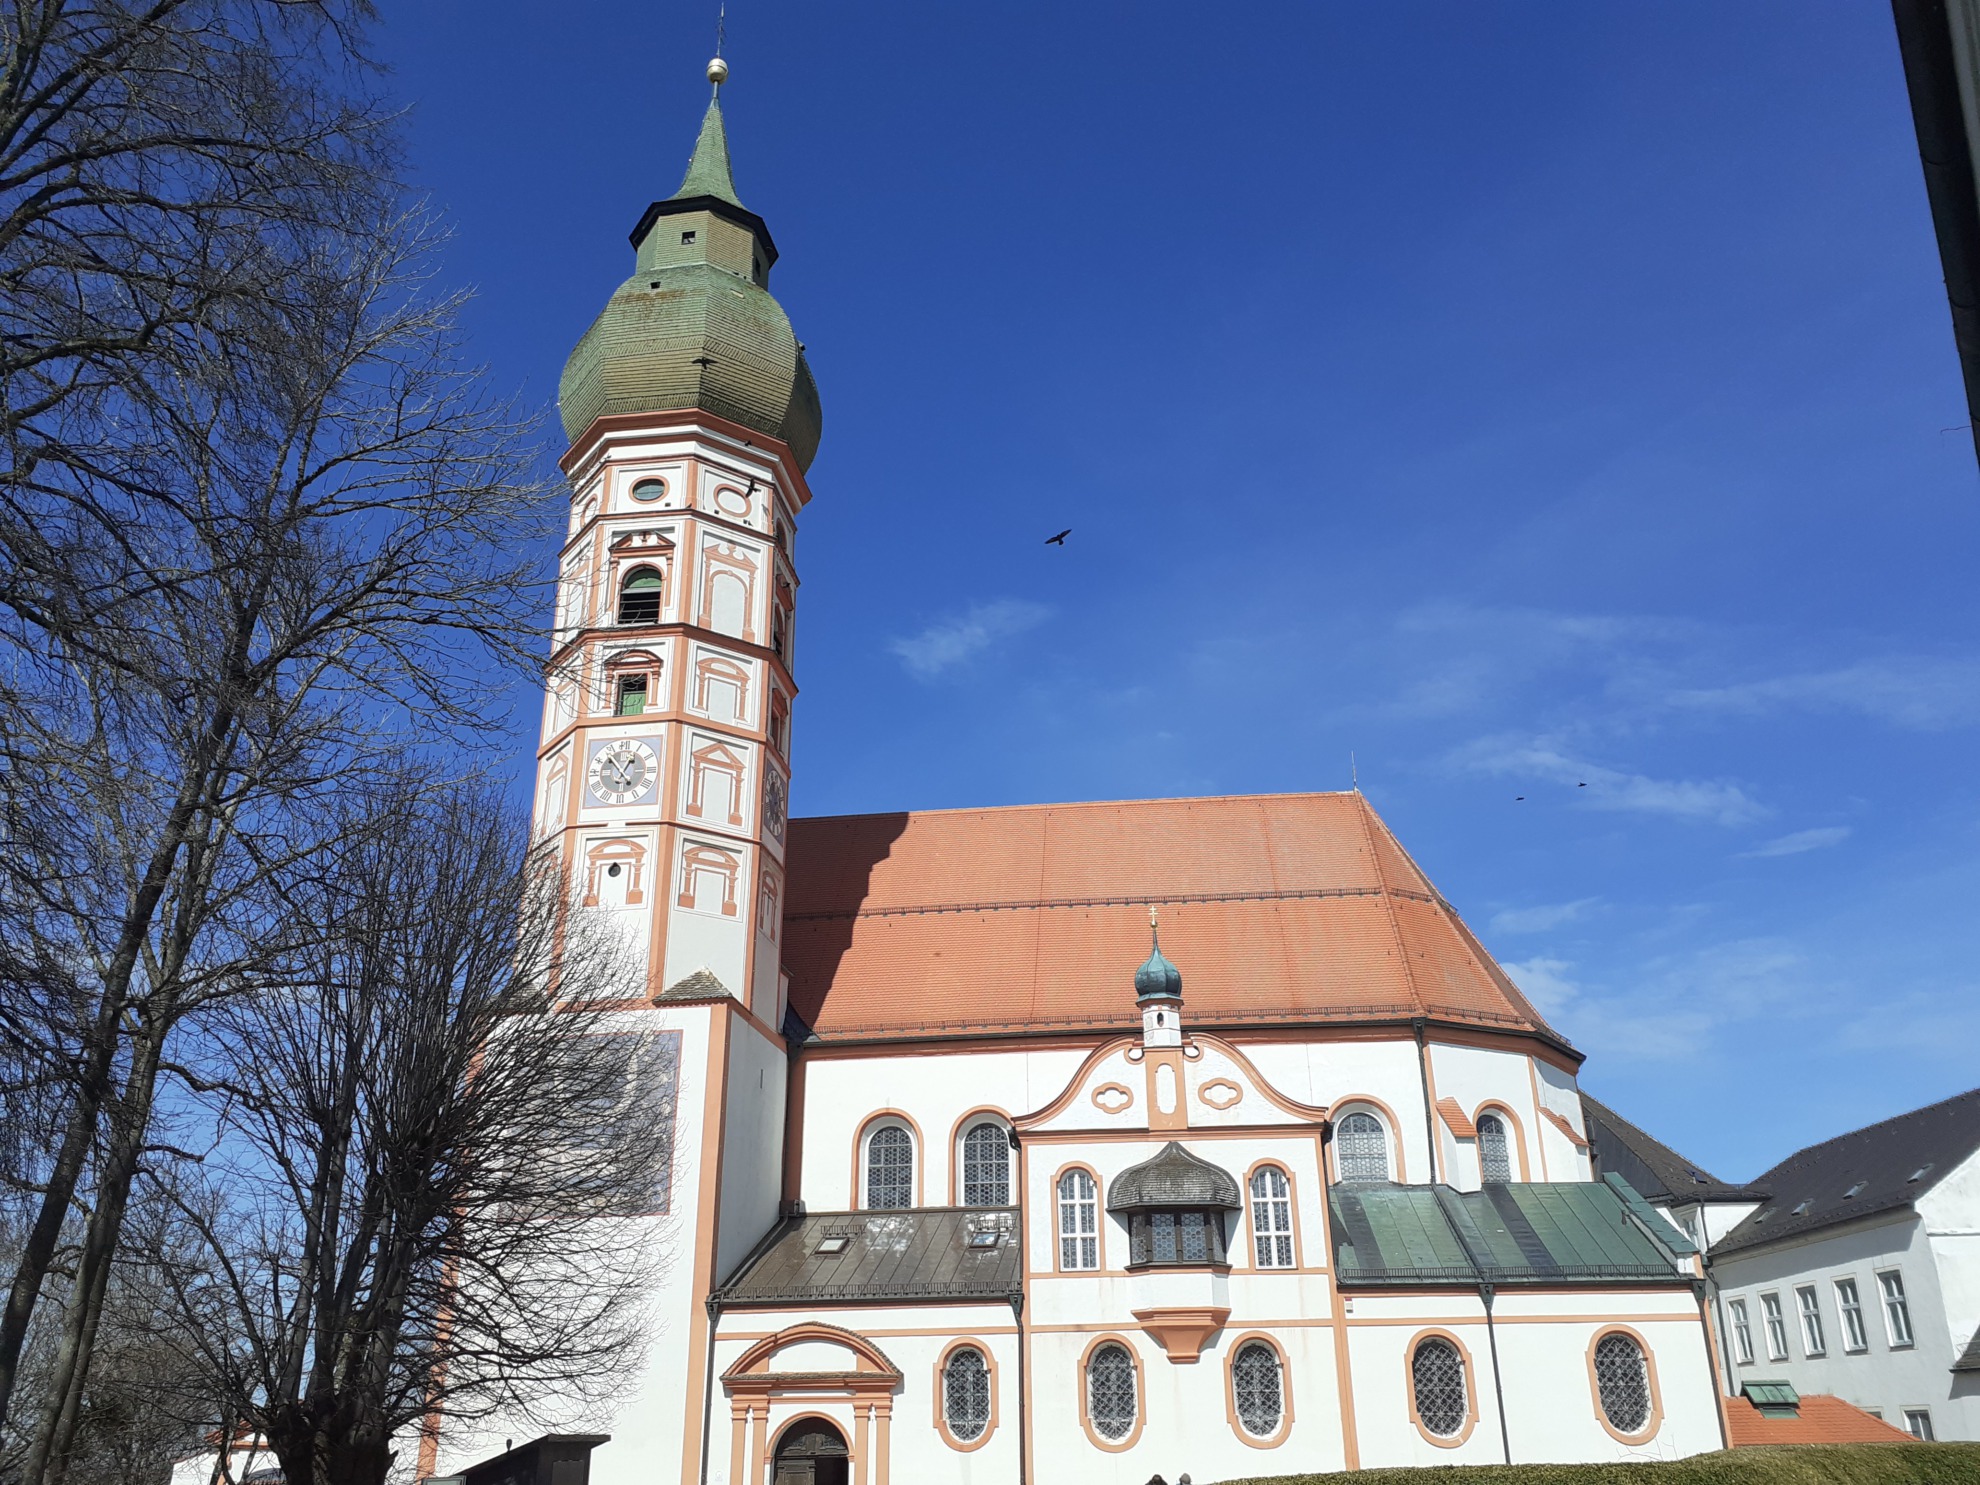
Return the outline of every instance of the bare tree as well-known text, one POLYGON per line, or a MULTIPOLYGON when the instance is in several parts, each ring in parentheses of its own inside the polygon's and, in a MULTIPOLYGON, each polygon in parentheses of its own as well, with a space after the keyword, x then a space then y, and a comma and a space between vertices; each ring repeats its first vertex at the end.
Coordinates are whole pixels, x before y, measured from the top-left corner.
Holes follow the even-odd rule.
POLYGON ((640 961, 617 936, 593 931, 583 910, 566 913, 554 861, 527 858, 523 823, 486 790, 419 789, 417 779, 374 794, 364 814, 349 818, 342 844, 294 876, 287 895, 290 946, 268 969, 261 993, 230 1002, 211 1022, 215 1154, 169 1189, 182 1221, 152 1267, 179 1272, 176 1376, 198 1379, 245 1426, 265 1435, 292 1485, 383 1485, 400 1438, 430 1411, 471 1418, 497 1409, 559 1418, 611 1391, 643 1329, 640 1296, 654 1279, 648 1214, 664 1203, 671 1166, 673 1043, 598 1005, 640 993, 640 961), (585 1004, 554 991, 581 985, 585 1004))
POLYGON ((0 80, 0 172, 24 160, 1 187, 0 301, 25 317, 0 327, 0 418, 12 462, 0 477, 0 941, 0 1106, 47 1133, 0 1155, 19 1239, 0 1332, 0 1440, 25 1441, 24 1480, 62 1480, 133 1182, 149 1152, 173 1038, 190 1014, 247 981, 267 952, 279 884, 335 830, 331 798, 367 778, 378 755, 441 716, 449 737, 472 736, 479 708, 461 678, 469 650, 526 665, 536 546, 550 513, 522 424, 458 363, 451 300, 427 293, 432 227, 399 206, 369 114, 323 90, 310 58, 342 11, 328 4, 10 2, 0 80), (13 1418, 23 1350, 33 1328, 59 1330, 30 1431, 13 1418), (69 217, 22 202, 81 182, 69 217), (53 1273, 60 1307, 39 1314, 53 1273))

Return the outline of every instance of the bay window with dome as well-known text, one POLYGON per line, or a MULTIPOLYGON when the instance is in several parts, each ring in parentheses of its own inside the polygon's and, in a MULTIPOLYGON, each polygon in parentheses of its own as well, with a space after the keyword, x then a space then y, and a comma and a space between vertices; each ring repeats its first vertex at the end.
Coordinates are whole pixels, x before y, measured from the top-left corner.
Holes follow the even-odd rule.
POLYGON ((1227 1266, 1227 1225, 1230 1214, 1242 1209, 1237 1181, 1230 1174, 1190 1153, 1173 1140, 1151 1159, 1129 1169, 1116 1179, 1108 1196, 1107 1210, 1129 1221, 1129 1267, 1227 1266))

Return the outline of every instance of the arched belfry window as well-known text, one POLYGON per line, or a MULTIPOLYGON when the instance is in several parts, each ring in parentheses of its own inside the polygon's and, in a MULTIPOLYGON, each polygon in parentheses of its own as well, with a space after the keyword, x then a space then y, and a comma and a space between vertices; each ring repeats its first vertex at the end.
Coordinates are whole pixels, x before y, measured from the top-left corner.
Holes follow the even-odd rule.
POLYGON ((961 1177, 959 1193, 962 1205, 970 1207, 1003 1207, 1011 1204, 1010 1158, 1009 1137, 1004 1126, 992 1120, 985 1120, 972 1125, 963 1136, 960 1148, 961 1177))
POLYGON ((1179 1142, 1171 1141, 1154 1157, 1126 1170, 1114 1182, 1107 1201, 1108 1212, 1126 1216, 1130 1226, 1130 1267, 1221 1265, 1227 1263, 1225 1223, 1228 1213, 1242 1209, 1237 1181, 1224 1170, 1188 1152, 1179 1142))
POLYGON ((1505 1183, 1513 1180, 1507 1129, 1504 1121, 1498 1114, 1486 1113, 1477 1118, 1476 1125, 1482 1182, 1505 1183))
POLYGON ((1343 1182, 1363 1182, 1388 1181, 1391 1177, 1385 1128, 1377 1117, 1367 1112, 1352 1112, 1343 1117, 1337 1127, 1335 1139, 1339 1178, 1343 1182))
POLYGON ((643 566, 631 570, 621 584, 616 621, 622 625, 651 625, 659 622, 661 602, 664 584, 661 573, 653 567, 643 566))
POLYGON ((914 1151, 912 1134, 901 1125, 889 1123, 874 1128, 868 1136, 865 1155, 866 1189, 865 1207, 870 1210, 901 1210, 913 1206, 914 1151))

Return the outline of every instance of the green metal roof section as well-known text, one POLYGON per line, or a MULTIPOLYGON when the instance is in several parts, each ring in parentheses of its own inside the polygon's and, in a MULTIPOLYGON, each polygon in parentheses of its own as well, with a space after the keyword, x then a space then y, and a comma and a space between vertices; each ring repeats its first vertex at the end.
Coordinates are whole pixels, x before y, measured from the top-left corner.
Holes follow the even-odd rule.
POLYGON ((741 207, 733 180, 723 114, 718 97, 711 100, 705 113, 690 162, 679 188, 671 200, 708 195, 741 207))
POLYGON ((786 444, 802 469, 809 467, 821 439, 822 413, 816 386, 788 317, 766 287, 778 254, 765 223, 736 200, 721 105, 711 101, 679 192, 648 207, 634 231, 635 265, 567 359, 558 393, 565 435, 575 444, 599 417, 702 409, 786 444))
POLYGON ((1742 1384, 1741 1394, 1766 1417, 1793 1417, 1798 1415, 1800 1397, 1792 1384, 1784 1380, 1754 1380, 1742 1384))
POLYGON ((1650 1224, 1649 1229, 1662 1243, 1680 1256, 1690 1257, 1699 1251, 1696 1245, 1677 1228, 1674 1223, 1649 1204, 1621 1175, 1611 1172, 1604 1176, 1605 1183, 1615 1190, 1633 1217, 1641 1223, 1650 1224))
POLYGON ((1338 1280, 1345 1287, 1439 1284, 1686 1283, 1675 1248, 1644 1227, 1613 1186, 1585 1182, 1493 1184, 1478 1192, 1461 1192, 1446 1186, 1388 1186, 1336 1187, 1329 1192, 1338 1280))

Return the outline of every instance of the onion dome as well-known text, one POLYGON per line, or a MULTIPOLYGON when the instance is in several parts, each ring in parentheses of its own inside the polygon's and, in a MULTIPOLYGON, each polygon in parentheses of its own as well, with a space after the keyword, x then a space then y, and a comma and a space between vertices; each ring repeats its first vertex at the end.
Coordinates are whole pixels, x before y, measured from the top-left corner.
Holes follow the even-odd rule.
POLYGON ((1158 1000, 1181 1002, 1182 997, 1182 979, 1179 969, 1161 953, 1155 920, 1151 912, 1151 927, 1152 951, 1149 957, 1136 972, 1134 980, 1138 1005, 1158 1000))
POLYGON ((1129 1168, 1113 1180, 1107 1202, 1109 1212, 1187 1208, 1242 1209, 1237 1180, 1225 1170, 1188 1152, 1179 1142, 1170 1141, 1152 1158, 1129 1168))
POLYGON ((728 67, 709 64, 717 95, 708 106, 687 172, 674 196, 649 205, 630 236, 636 255, 634 274, 621 285, 567 360, 558 393, 566 436, 574 442, 601 416, 699 408, 781 441, 790 448, 801 468, 809 467, 820 439, 822 416, 816 386, 786 315, 766 287, 778 253, 765 222, 739 202, 732 176, 718 89, 728 67))

